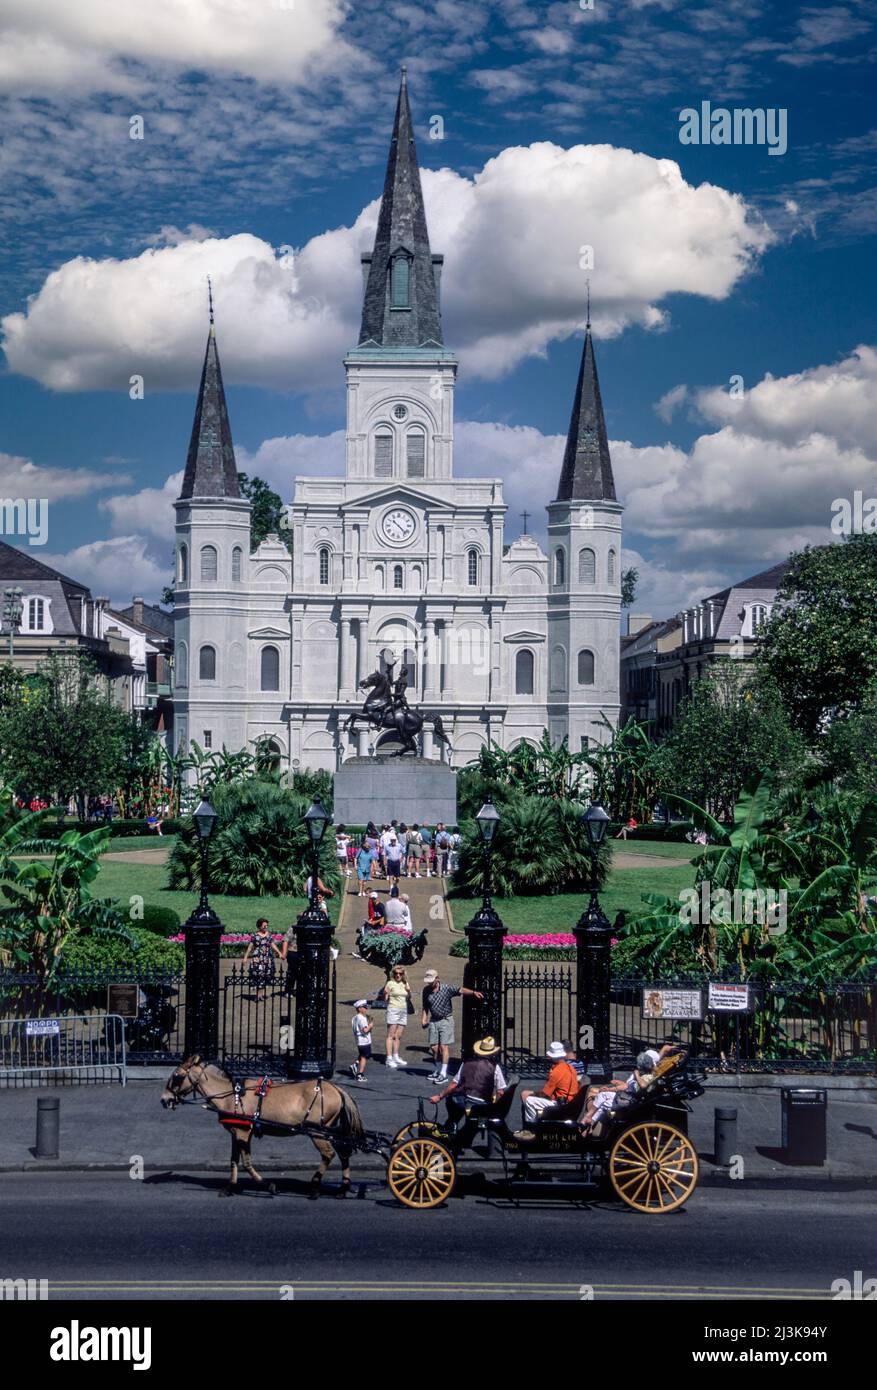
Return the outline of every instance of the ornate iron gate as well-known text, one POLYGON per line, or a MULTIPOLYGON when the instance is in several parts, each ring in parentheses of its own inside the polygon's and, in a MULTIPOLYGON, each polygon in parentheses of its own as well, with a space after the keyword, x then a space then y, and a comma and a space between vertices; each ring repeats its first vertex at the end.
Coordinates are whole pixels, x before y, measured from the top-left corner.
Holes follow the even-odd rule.
POLYGON ((547 1066, 545 1055, 551 1040, 575 1039, 575 1003, 574 972, 571 967, 548 965, 543 966, 523 965, 505 969, 503 981, 503 1057, 508 1068, 521 1074, 544 1073, 547 1066))
MULTIPOLYGON (((256 1072, 279 1076, 286 1075, 288 1057, 293 1047, 295 1015, 294 979, 290 981, 287 966, 279 965, 273 979, 261 985, 251 979, 249 968, 236 963, 222 981, 222 1009, 220 1025, 220 1056, 222 1063, 233 1075, 256 1072)), ((330 1055, 334 1067, 336 1046, 335 1008, 336 1004, 336 969, 333 961, 330 976, 329 1013, 329 1035, 330 1055)))

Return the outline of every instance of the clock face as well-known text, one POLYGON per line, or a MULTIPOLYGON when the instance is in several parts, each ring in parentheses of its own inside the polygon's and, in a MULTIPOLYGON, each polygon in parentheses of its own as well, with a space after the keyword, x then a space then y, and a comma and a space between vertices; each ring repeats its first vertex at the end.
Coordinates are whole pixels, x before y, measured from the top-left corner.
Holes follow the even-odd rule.
POLYGON ((404 543, 410 540, 416 531, 416 521, 414 515, 409 511, 403 508, 393 508, 384 515, 381 524, 381 530, 385 539, 394 544, 404 543))

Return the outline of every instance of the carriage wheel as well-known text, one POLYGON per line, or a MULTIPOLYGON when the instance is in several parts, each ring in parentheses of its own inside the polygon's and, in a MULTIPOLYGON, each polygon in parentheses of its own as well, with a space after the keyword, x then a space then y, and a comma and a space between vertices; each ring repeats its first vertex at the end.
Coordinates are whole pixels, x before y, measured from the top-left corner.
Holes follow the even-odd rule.
POLYGON ((406 1140, 423 1136, 439 1135, 441 1128, 437 1122, 429 1121, 413 1121, 400 1129, 393 1138, 393 1146, 399 1145, 406 1140))
POLYGON ((405 1206, 415 1209, 429 1209, 440 1205, 452 1192, 456 1175, 454 1160, 450 1152, 445 1146, 430 1138, 410 1138, 394 1149, 388 1164, 388 1182, 393 1195, 405 1206))
POLYGON ((627 1204, 636 1210, 651 1213, 669 1212, 681 1206, 694 1190, 698 1175, 698 1161, 696 1153, 688 1138, 673 1126, 660 1122, 641 1122, 624 1131, 615 1142, 610 1154, 609 1175, 616 1194, 627 1204))

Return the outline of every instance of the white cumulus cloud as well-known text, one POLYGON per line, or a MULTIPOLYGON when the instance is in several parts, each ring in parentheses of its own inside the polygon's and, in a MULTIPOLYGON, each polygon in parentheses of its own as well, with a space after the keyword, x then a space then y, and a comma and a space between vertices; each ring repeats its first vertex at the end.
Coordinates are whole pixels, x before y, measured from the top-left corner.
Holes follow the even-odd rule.
POLYGON ((287 84, 302 79, 319 60, 331 55, 335 63, 351 51, 339 33, 347 9, 342 0, 149 0, 148 5, 114 0, 79 0, 63 5, 54 0, 0 0, 0 88, 28 92, 129 90, 134 86, 128 63, 242 76, 287 84))
MULTIPOLYGON (((712 184, 686 184, 677 163, 607 146, 559 147, 543 143, 504 150, 470 180, 448 169, 422 173, 432 245, 447 254, 442 286, 445 336, 470 374, 495 379, 575 331, 583 317, 586 274, 591 276, 596 334, 611 337, 633 323, 656 329, 666 320, 660 301, 679 292, 719 299, 728 295, 773 239, 767 226, 751 219, 744 199, 712 184)), ((337 380, 338 359, 357 342, 361 301, 360 253, 372 245, 378 205, 375 199, 352 225, 318 234, 299 248, 273 246, 248 232, 217 239, 196 227, 129 259, 75 257, 51 273, 25 310, 3 318, 4 346, 10 368, 56 390, 127 389, 130 376, 143 375, 147 390, 190 389, 198 375, 205 336, 205 279, 213 277, 225 380, 285 389, 320 390, 337 380)))
POLYGON ((95 596, 108 596, 115 607, 126 606, 134 595, 157 595, 170 580, 172 568, 171 539, 168 535, 168 555, 165 562, 158 561, 149 553, 143 536, 129 535, 86 543, 62 553, 38 555, 41 561, 88 586, 95 596))

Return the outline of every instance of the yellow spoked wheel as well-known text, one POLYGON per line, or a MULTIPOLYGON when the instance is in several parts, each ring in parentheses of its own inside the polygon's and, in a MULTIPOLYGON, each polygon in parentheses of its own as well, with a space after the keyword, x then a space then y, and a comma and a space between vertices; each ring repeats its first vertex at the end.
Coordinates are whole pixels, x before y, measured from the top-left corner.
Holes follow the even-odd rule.
POLYGON ((639 1212, 663 1213, 678 1209, 694 1191, 698 1176, 698 1162, 696 1153, 688 1138, 673 1126, 660 1122, 641 1122, 624 1131, 611 1150, 609 1165, 610 1180, 617 1195, 627 1204, 639 1212))
POLYGON ((405 1206, 415 1209, 429 1209, 440 1205, 450 1194, 454 1185, 456 1173, 453 1156, 445 1146, 430 1138, 409 1138, 393 1150, 388 1166, 388 1183, 393 1195, 405 1206))
POLYGON ((440 1127, 437 1122, 429 1121, 414 1121, 402 1127, 395 1135, 393 1141, 394 1146, 398 1145, 408 1139, 426 1136, 440 1135, 440 1127))

